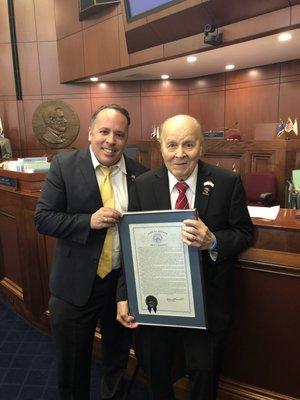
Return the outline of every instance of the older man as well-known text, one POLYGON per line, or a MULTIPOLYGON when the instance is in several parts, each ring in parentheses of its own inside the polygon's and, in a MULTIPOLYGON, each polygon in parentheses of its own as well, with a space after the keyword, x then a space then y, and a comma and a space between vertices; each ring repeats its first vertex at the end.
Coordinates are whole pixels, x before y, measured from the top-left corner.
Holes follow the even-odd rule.
MULTIPOLYGON (((216 399, 225 339, 232 319, 234 294, 234 268, 236 255, 252 243, 253 235, 253 227, 247 210, 244 189, 239 175, 235 173, 200 161, 203 141, 200 123, 195 119, 186 115, 178 115, 166 120, 161 127, 161 152, 165 165, 138 178, 132 188, 129 207, 131 211, 141 211, 183 208, 197 208, 199 217, 197 220, 183 220, 182 239, 187 245, 196 247, 202 252, 205 295, 207 308, 208 330, 204 331, 195 329, 141 326, 136 330, 138 359, 148 376, 152 400, 174 400, 171 376, 172 360, 179 338, 183 343, 187 372, 191 382, 190 400, 212 400, 216 399)), ((126 327, 137 328, 132 316, 128 314, 125 284, 121 276, 118 293, 118 320, 126 327)))
POLYGON ((90 147, 55 156, 37 204, 35 219, 37 227, 40 233, 57 237, 57 243, 51 270, 50 283, 51 296, 49 304, 51 324, 57 355, 59 392, 61 400, 89 400, 91 356, 95 330, 99 320, 102 334, 102 359, 103 363, 101 393, 101 399, 122 400, 124 389, 122 383, 122 376, 127 364, 130 342, 130 334, 116 322, 116 286, 120 268, 120 248, 116 224, 122 212, 127 210, 128 202, 128 190, 135 177, 146 171, 145 167, 123 155, 124 148, 127 141, 130 118, 127 110, 115 104, 109 104, 99 108, 92 117, 89 133, 90 147))

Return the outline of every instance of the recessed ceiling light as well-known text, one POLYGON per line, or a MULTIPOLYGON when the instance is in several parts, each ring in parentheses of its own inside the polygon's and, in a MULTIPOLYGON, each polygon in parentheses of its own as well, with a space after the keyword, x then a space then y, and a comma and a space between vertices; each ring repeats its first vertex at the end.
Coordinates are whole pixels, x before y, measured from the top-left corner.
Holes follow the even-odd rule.
POLYGON ((225 69, 228 70, 232 70, 236 67, 235 66, 234 64, 229 64, 225 66, 225 69))
POLYGON ((99 81, 98 80, 98 77, 90 77, 90 81, 95 82, 99 81))
POLYGON ((278 40, 281 41, 287 41, 291 39, 292 37, 293 36, 289 33, 287 32, 283 32, 285 33, 281 33, 278 37, 278 40))
POLYGON ((169 79, 169 75, 165 74, 163 74, 162 76, 161 74, 161 79, 165 79, 163 80, 168 79, 169 79))
POLYGON ((191 56, 193 55, 187 57, 187 62, 189 63, 193 63, 197 61, 197 57, 195 56, 191 56))

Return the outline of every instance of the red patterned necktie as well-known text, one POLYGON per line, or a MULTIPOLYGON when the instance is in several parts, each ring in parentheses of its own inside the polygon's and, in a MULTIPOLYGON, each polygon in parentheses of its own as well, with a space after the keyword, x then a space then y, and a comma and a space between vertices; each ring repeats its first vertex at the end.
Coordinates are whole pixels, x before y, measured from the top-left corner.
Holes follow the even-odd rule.
POLYGON ((187 183, 183 181, 184 182, 177 182, 176 185, 175 185, 179 193, 177 200, 176 199, 175 209, 189 209, 189 204, 185 193, 189 186, 188 187, 187 183))

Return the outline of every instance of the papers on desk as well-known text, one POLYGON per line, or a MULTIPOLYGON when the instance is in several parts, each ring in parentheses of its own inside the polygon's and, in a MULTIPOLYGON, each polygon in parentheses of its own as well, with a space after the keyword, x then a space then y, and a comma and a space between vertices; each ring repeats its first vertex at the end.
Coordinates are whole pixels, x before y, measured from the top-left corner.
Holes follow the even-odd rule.
POLYGON ((3 168, 7 170, 18 172, 34 173, 35 172, 43 172, 45 173, 49 171, 50 167, 50 163, 48 162, 47 161, 47 157, 30 157, 26 158, 19 158, 16 160, 9 160, 4 162, 3 168))
POLYGON ((279 212, 280 208, 279 204, 278 206, 268 207, 248 206, 248 210, 251 218, 260 218, 270 220, 275 220, 279 212))

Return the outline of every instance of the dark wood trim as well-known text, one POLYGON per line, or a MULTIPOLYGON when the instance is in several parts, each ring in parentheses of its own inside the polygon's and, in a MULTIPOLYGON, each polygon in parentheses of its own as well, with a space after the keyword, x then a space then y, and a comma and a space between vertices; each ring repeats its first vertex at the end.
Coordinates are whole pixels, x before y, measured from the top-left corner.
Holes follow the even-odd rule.
POLYGON ((22 86, 21 82, 20 69, 18 51, 17 41, 16 28, 15 18, 14 5, 14 1, 12 0, 7 0, 9 17, 10 34, 11 38, 11 44, 13 64, 15 85, 16 94, 17 100, 22 100, 22 86))
POLYGON ((268 390, 249 385, 226 378, 222 376, 219 388, 219 400, 299 400, 298 398, 287 396, 283 394, 276 393, 268 390))
POLYGON ((23 292, 22 288, 9 279, 5 277, 0 281, 0 286, 1 286, 6 289, 9 293, 17 298, 22 301, 24 301, 23 292))
POLYGON ((240 263, 238 268, 246 269, 250 269, 258 271, 267 272, 275 274, 283 274, 281 275, 300 277, 300 254, 285 252, 277 252, 272 250, 258 249, 254 248, 250 248, 243 253, 239 258, 240 263))

